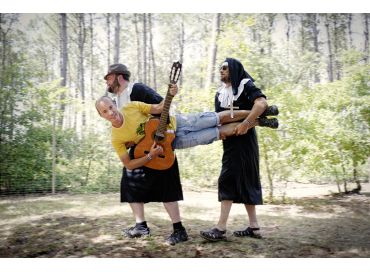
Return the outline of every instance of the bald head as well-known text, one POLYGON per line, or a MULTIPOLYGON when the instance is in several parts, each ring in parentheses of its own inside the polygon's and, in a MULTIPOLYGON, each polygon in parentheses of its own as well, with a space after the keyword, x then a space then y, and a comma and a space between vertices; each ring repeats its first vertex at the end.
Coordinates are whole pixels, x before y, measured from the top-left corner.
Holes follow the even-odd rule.
POLYGON ((123 116, 122 115, 118 110, 115 104, 115 103, 110 97, 106 96, 102 96, 96 101, 95 106, 100 116, 106 120, 111 122, 113 126, 118 127, 122 124, 123 120, 123 116))
POLYGON ((101 112, 101 108, 107 105, 111 105, 115 106, 115 102, 109 97, 107 96, 103 96, 101 97, 97 100, 96 101, 95 106, 100 116, 102 116, 101 112))

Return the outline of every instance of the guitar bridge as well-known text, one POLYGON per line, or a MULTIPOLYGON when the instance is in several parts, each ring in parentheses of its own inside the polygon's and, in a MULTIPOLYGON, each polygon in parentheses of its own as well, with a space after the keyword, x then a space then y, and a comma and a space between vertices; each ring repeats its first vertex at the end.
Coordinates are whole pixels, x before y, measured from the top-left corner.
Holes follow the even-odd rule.
MULTIPOLYGON (((158 155, 158 157, 162 158, 166 158, 165 157, 164 155, 158 155)), ((146 150, 145 149, 144 154, 149 154, 150 152, 146 150)))

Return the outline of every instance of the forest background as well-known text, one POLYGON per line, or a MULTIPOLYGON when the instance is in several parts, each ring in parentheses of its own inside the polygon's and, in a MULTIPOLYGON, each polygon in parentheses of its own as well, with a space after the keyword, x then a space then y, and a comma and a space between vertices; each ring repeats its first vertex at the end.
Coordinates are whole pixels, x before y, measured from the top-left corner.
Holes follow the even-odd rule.
MULTIPOLYGON (((132 74, 132 81, 145 83, 165 96, 171 62, 179 60, 183 65, 183 72, 179 82, 180 92, 173 102, 172 111, 181 113, 213 110, 214 93, 220 84, 218 70, 219 66, 226 57, 238 58, 268 98, 268 103, 279 105, 279 130, 258 128, 261 162, 261 176, 266 199, 274 200, 276 187, 285 187, 291 182, 323 184, 336 184, 338 192, 361 191, 361 183, 368 182, 370 145, 369 136, 370 111, 369 26, 369 14, 316 14, 312 13, 298 14, 223 14, 219 13, 191 14, 134 13, 130 14, 88 14, 72 13, 50 14, 19 14, 1 13, 0 18, 0 110, 1 147, 0 156, 0 195, 12 195, 41 193, 118 192, 122 167, 111 146, 109 124, 99 117, 93 102, 106 91, 104 76, 110 64, 120 62, 128 66, 132 74)), ((222 143, 217 142, 210 145, 177 151, 183 186, 197 189, 216 188, 221 165, 222 143)))

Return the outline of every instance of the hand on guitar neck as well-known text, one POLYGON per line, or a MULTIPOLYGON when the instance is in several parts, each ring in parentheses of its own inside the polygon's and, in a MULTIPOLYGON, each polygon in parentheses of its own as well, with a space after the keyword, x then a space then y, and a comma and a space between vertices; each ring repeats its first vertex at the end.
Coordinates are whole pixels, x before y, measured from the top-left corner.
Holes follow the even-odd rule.
POLYGON ((177 84, 173 83, 171 83, 168 85, 169 89, 169 93, 173 96, 175 96, 177 94, 178 90, 177 84))
MULTIPOLYGON (((158 104, 152 104, 150 111, 151 114, 161 114, 163 110, 165 105, 166 99, 164 99, 158 104)), ((169 84, 168 93, 166 98, 168 98, 168 95, 170 95, 172 96, 171 99, 177 94, 178 90, 178 88, 176 84, 169 84)))

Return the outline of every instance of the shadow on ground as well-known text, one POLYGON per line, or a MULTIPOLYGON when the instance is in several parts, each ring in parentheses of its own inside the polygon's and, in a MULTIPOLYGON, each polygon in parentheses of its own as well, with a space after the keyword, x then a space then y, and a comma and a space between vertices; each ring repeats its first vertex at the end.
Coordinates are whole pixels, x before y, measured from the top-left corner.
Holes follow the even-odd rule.
MULTIPOLYGON (((121 232, 122 228, 130 226, 133 220, 129 212, 104 215, 83 214, 79 216, 68 214, 68 209, 58 213, 52 214, 40 212, 38 217, 11 223, 1 223, 0 228, 3 234, 0 240, 0 257, 185 257, 348 257, 370 257, 370 199, 368 195, 351 195, 349 196, 327 196, 320 198, 305 198, 293 200, 288 204, 266 205, 266 210, 259 216, 264 239, 238 238, 232 236, 232 230, 245 225, 245 218, 238 216, 232 216, 229 223, 228 240, 224 242, 212 243, 204 241, 199 235, 199 231, 211 227, 216 221, 217 217, 202 219, 209 209, 198 205, 192 207, 189 202, 181 208, 184 218, 183 222, 187 229, 190 237, 189 241, 173 246, 168 246, 163 243, 165 238, 171 233, 172 227, 167 217, 157 213, 163 212, 164 208, 160 204, 147 207, 147 219, 153 235, 147 238, 129 239, 122 236, 121 232)), ((6 204, 0 204, 2 210, 6 210, 6 204)), ((109 208, 111 201, 106 201, 105 205, 109 208)), ((36 201, 28 204, 33 205, 36 201)))

